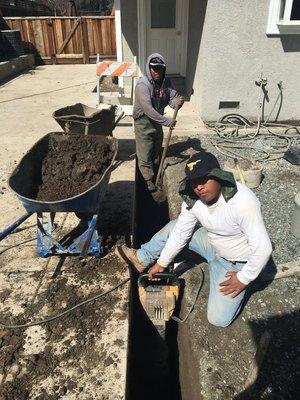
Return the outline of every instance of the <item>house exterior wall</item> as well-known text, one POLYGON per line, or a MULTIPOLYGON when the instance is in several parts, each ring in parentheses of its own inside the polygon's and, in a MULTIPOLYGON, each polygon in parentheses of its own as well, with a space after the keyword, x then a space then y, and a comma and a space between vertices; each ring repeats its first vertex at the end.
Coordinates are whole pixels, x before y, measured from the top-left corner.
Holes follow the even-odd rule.
POLYGON ((123 59, 127 61, 132 61, 134 56, 138 56, 138 33, 137 0, 121 0, 121 15, 122 35, 123 55, 123 59))
POLYGON ((283 102, 279 120, 299 120, 300 90, 300 35, 291 35, 272 37, 266 37, 266 31, 269 8, 269 0, 232 0, 228 2, 221 0, 190 0, 187 83, 188 91, 194 90, 191 100, 199 111, 203 121, 215 120, 229 112, 236 112, 252 119, 257 119, 257 108, 259 88, 254 84, 261 74, 268 79, 267 87, 270 102, 266 104, 264 115, 268 116, 278 95, 277 82, 283 81, 283 102), (219 109, 219 101, 240 101, 239 109, 219 109), (201 25, 199 29, 199 19, 204 19, 203 32, 201 25))
MULTIPOLYGON (((121 6, 121 18, 122 40, 123 60, 128 61, 133 61, 133 57, 138 55, 138 29, 137 4, 137 0, 121 0, 120 4, 121 6)), ((132 83, 132 78, 123 78, 124 90, 126 96, 130 96, 132 83)))

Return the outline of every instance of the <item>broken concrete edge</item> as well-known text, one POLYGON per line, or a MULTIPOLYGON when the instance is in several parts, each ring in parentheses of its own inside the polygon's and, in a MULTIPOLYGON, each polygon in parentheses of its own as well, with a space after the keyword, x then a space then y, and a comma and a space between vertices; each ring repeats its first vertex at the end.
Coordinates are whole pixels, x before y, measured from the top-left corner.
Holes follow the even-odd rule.
POLYGON ((0 62, 0 83, 3 83, 23 72, 34 67, 35 66, 34 55, 32 54, 27 54, 8 60, 9 61, 0 62))
MULTIPOLYGON (((206 263, 197 265, 182 276, 184 280, 184 294, 181 306, 181 316, 185 315, 193 301, 199 280, 199 269, 203 268, 205 272, 204 284, 194 309, 186 322, 180 325, 178 330, 180 382, 183 400, 238 399, 250 391, 257 390, 256 384, 247 389, 245 383, 261 338, 266 330, 270 331, 273 336, 263 365, 258 372, 259 376, 265 377, 270 383, 266 390, 281 384, 288 395, 289 390, 293 390, 292 378, 288 378, 289 383, 282 382, 282 374, 276 364, 280 358, 289 371, 292 367, 289 360, 294 358, 292 344, 295 340, 297 324, 295 316, 297 311, 296 292, 299 270, 299 258, 290 262, 277 264, 277 275, 273 281, 264 282, 252 295, 238 318, 227 328, 220 328, 209 324, 206 315, 206 307, 209 290, 209 280, 206 263), (274 373, 272 378, 268 375, 271 369, 274 373), (292 325, 288 331, 286 325, 292 325)), ((169 205, 170 220, 176 218, 179 214, 182 201, 178 193, 179 182, 184 176, 184 162, 181 166, 175 163, 166 167, 165 176, 165 184, 169 205)))

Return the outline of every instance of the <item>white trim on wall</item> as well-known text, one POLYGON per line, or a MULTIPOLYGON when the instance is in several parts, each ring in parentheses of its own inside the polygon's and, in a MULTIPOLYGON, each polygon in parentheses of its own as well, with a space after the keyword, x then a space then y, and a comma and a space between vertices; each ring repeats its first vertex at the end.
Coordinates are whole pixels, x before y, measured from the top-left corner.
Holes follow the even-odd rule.
POLYGON ((189 0, 185 0, 184 2, 183 0, 182 19, 182 35, 181 54, 180 73, 182 76, 186 76, 187 55, 187 51, 188 31, 189 9, 189 0))
POLYGON ((284 18, 280 19, 280 9, 282 0, 270 0, 269 12, 268 19, 266 35, 270 35, 291 34, 300 34, 300 20, 291 20, 291 14, 293 3, 293 1, 300 1, 298 0, 286 0, 284 4, 284 10, 283 17, 284 18))
POLYGON ((115 16, 116 36, 116 45, 117 57, 117 61, 123 61, 123 56, 122 39, 122 35, 121 16, 121 4, 120 0, 114 0, 115 10, 115 16))
MULTIPOLYGON (((121 14, 121 0, 114 0, 115 12, 115 18, 116 38, 116 43, 117 61, 122 62, 123 60, 123 54, 122 35, 121 14)), ((122 89, 124 86, 124 81, 123 77, 118 78, 119 85, 122 89)))
MULTIPOLYGON (((142 73, 145 73, 145 64, 146 58, 147 36, 147 23, 146 18, 147 14, 146 9, 146 0, 137 0, 138 31, 138 52, 139 50, 138 59, 138 63, 141 69, 142 73)), ((183 77, 186 75, 187 53, 188 26, 189 10, 189 0, 183 0, 183 4, 181 12, 182 24, 182 36, 180 68, 180 73, 183 77)))

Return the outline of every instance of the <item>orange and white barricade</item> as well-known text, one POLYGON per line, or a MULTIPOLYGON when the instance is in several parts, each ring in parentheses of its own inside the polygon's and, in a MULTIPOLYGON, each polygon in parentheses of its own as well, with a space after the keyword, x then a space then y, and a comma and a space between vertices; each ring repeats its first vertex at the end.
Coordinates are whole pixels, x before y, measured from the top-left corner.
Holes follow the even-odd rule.
MULTIPOLYGON (((131 99, 131 104, 133 104, 134 96, 134 91, 136 82, 136 78, 140 76, 140 70, 138 65, 136 61, 136 57, 135 56, 133 62, 124 61, 120 62, 116 61, 106 60, 100 62, 97 60, 96 70, 97 78, 97 105, 101 104, 100 103, 100 80, 102 76, 108 76, 122 78, 127 77, 132 78, 131 99)), ((119 81, 123 81, 120 78, 119 81)))

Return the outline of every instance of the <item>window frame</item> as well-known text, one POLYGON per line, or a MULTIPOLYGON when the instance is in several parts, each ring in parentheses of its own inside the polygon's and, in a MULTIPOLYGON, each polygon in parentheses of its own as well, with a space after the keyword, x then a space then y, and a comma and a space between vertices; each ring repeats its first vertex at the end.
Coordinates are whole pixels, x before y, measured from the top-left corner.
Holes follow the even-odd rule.
POLYGON ((285 0, 285 4, 283 16, 281 20, 279 18, 281 2, 283 0, 270 0, 269 12, 267 28, 266 35, 277 35, 296 34, 300 34, 300 20, 290 20, 293 2, 298 0, 285 0))

